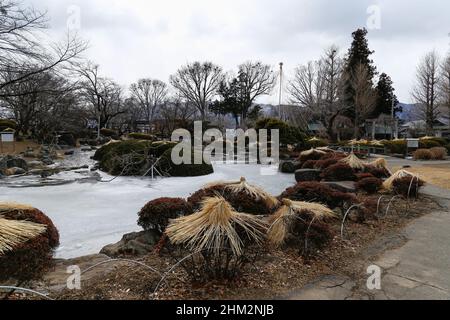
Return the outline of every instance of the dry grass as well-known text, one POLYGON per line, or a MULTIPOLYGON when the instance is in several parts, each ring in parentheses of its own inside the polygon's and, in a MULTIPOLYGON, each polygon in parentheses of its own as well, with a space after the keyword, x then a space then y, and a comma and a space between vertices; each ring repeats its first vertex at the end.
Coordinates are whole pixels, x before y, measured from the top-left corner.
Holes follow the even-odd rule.
POLYGON ((40 145, 32 141, 27 140, 25 141, 15 142, 15 146, 11 143, 3 143, 3 150, 0 154, 1 155, 18 155, 23 152, 24 152, 29 148, 33 148, 36 152, 36 150, 40 149, 40 145))
POLYGON ((415 175, 419 175, 421 179, 430 184, 435 185, 442 188, 450 190, 450 164, 443 165, 429 165, 409 168, 408 171, 415 175))
POLYGON ((347 157, 339 161, 342 163, 346 164, 352 168, 353 169, 358 170, 362 170, 367 166, 366 162, 365 162, 360 159, 354 154, 352 153, 347 157))
POLYGON ((335 213, 325 206, 315 203, 301 202, 297 202, 286 199, 282 199, 283 205, 272 217, 271 224, 268 233, 268 238, 271 243, 277 246, 281 246, 285 241, 289 232, 298 219, 302 220, 302 216, 307 215, 314 220, 320 221, 326 218, 335 218, 335 213))
POLYGON ((46 231, 46 225, 38 224, 27 221, 20 221, 4 219, 4 218, 0 216, 0 256, 9 251, 11 251, 17 246, 28 241, 29 240, 34 238, 46 231))
POLYGON ((389 168, 386 159, 382 158, 378 158, 373 161, 368 163, 368 166, 371 166, 380 169, 384 169, 390 174, 388 175, 392 175, 392 173, 389 168))
POLYGON ((278 204, 278 200, 273 196, 261 188, 250 184, 247 181, 243 176, 239 181, 223 182, 218 182, 209 184, 204 188, 210 188, 220 186, 224 187, 227 190, 235 194, 245 193, 252 197, 257 201, 261 200, 265 202, 265 203, 268 208, 275 208, 278 204))
POLYGON ((202 205, 202 209, 192 215, 173 220, 166 230, 167 235, 173 244, 185 246, 194 252, 200 252, 205 250, 209 250, 215 253, 219 253, 219 250, 229 247, 236 256, 242 255, 243 249, 243 242, 236 229, 237 227, 245 231, 246 235, 255 243, 262 243, 264 237, 264 233, 267 227, 262 220, 254 216, 234 211, 230 204, 226 200, 221 197, 214 197, 205 199, 202 205))

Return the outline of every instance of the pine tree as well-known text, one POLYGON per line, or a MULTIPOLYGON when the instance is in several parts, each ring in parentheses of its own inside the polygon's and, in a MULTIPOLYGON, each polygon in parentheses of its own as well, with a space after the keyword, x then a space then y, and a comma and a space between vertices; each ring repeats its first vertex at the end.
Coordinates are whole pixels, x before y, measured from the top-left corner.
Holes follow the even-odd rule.
POLYGON ((386 73, 382 73, 379 78, 379 80, 376 88, 377 96, 376 106, 371 118, 378 118, 382 114, 391 115, 392 111, 392 106, 394 103, 394 115, 397 113, 402 111, 400 105, 399 107, 399 102, 395 94, 394 95, 395 90, 393 87, 393 83, 390 77, 386 73))
POLYGON ((352 33, 353 41, 346 57, 344 67, 344 81, 342 87, 343 102, 347 108, 345 114, 348 118, 355 119, 355 91, 352 84, 354 81, 353 77, 357 74, 357 70, 362 67, 367 71, 367 77, 368 85, 373 86, 373 79, 377 72, 373 61, 370 57, 374 52, 369 49, 367 37, 368 32, 365 28, 361 28, 352 33))

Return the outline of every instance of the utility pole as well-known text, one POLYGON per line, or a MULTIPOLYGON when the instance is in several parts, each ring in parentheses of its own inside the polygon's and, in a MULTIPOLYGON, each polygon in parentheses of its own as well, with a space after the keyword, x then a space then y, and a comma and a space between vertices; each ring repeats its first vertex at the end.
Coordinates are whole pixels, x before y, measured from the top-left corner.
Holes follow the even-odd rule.
POLYGON ((282 100, 283 82, 283 66, 284 66, 283 62, 280 62, 280 80, 279 97, 279 116, 281 120, 282 118, 282 100))

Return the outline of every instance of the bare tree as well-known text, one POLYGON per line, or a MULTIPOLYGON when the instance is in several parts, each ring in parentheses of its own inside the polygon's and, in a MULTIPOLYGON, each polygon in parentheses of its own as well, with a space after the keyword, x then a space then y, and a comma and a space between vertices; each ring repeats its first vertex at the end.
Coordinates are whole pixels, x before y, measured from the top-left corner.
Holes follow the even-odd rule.
POLYGON ((187 129, 190 123, 198 112, 196 107, 192 104, 188 102, 184 101, 180 97, 176 96, 167 100, 164 105, 161 109, 161 116, 164 122, 164 126, 163 130, 165 134, 169 135, 175 130, 181 128, 187 129))
POLYGON ((449 53, 442 63, 441 68, 441 74, 442 74, 441 78, 440 87, 443 105, 447 110, 448 114, 449 122, 449 127, 450 125, 450 53, 449 53))
POLYGON ((415 100, 419 104, 421 116, 425 120, 427 135, 433 135, 433 131, 434 123, 439 115, 439 104, 438 106, 439 92, 438 88, 439 80, 439 58, 436 52, 432 51, 423 57, 417 69, 417 83, 413 90, 412 95, 415 100))
POLYGON ((270 94, 276 84, 276 75, 273 71, 271 65, 266 65, 260 62, 253 62, 249 61, 239 66, 238 77, 238 82, 240 101, 242 105, 241 116, 241 126, 246 125, 246 121, 253 105, 256 99, 261 96, 270 94))
POLYGON ((340 88, 342 81, 342 60, 338 55, 338 49, 333 46, 325 51, 325 55, 321 60, 309 63, 303 66, 296 68, 294 79, 290 81, 288 89, 291 96, 291 103, 292 103, 308 110, 301 114, 310 116, 310 120, 314 119, 320 121, 326 129, 328 136, 332 137, 334 134, 334 122, 344 109, 340 101, 340 88))
POLYGON ((80 40, 76 37, 67 36, 67 42, 56 44, 49 44, 43 38, 43 32, 47 27, 47 19, 46 12, 41 12, 31 8, 22 8, 21 3, 11 0, 0 0, 0 97, 4 97, 13 92, 11 90, 5 91, 8 86, 16 83, 25 81, 34 75, 66 66, 75 60, 87 47, 86 43, 80 40))
POLYGON ((206 118, 209 104, 216 94, 224 77, 221 67, 217 66, 210 62, 194 62, 196 63, 189 64, 179 69, 175 74, 170 77, 170 82, 172 85, 186 101, 192 103, 197 108, 201 115, 203 122, 206 118))
POLYGON ((167 97, 168 91, 167 84, 159 80, 145 79, 141 79, 136 83, 131 85, 130 89, 132 97, 137 101, 145 116, 147 121, 151 125, 154 119, 157 108, 161 106, 165 101, 167 97))
POLYGON ((364 124, 365 120, 371 113, 374 109, 376 104, 376 93, 372 85, 371 78, 368 68, 362 64, 358 64, 355 69, 351 75, 346 75, 350 77, 350 81, 349 81, 351 88, 354 93, 353 97, 354 113, 353 123, 354 127, 354 138, 359 140, 360 136, 360 129, 362 124, 364 124))
POLYGON ((77 71, 81 77, 80 87, 80 91, 85 100, 87 106, 90 111, 91 116, 99 120, 99 128, 107 127, 114 118, 127 112, 123 104, 123 88, 110 79, 99 76, 99 66, 92 63, 88 63, 84 65, 80 65, 77 71))

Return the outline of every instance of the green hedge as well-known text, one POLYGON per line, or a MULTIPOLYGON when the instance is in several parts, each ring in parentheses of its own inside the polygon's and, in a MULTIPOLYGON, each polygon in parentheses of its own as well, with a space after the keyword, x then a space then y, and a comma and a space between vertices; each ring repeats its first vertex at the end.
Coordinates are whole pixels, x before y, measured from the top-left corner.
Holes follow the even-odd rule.
POLYGON ((131 139, 138 140, 142 140, 155 141, 156 139, 156 137, 152 135, 148 134, 140 133, 132 133, 127 136, 131 139))
POLYGON ((149 167, 148 159, 152 157, 156 159, 161 158, 158 164, 160 170, 168 173, 172 176, 182 177, 193 176, 198 176, 210 174, 214 172, 212 166, 207 164, 199 165, 185 165, 175 166, 171 160, 171 154, 173 147, 178 143, 170 142, 155 142, 139 140, 127 140, 108 144, 97 150, 93 159, 99 161, 100 169, 113 175, 134 176, 139 176, 145 174, 149 167))
POLYGON ((291 126, 285 122, 278 119, 272 118, 265 118, 258 121, 255 128, 257 131, 261 129, 265 129, 269 130, 270 135, 270 130, 274 129, 278 129, 280 134, 280 144, 285 145, 289 144, 294 145, 301 144, 306 145, 307 135, 298 128, 291 126))

